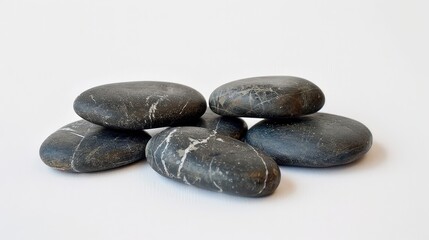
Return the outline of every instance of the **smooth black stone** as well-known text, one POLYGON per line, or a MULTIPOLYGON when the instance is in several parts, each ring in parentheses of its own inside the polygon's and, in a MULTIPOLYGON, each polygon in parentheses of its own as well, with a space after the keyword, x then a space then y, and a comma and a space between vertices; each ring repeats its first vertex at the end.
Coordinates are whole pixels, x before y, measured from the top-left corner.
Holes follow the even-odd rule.
POLYGON ((243 79, 227 83, 219 87, 210 95, 209 102, 210 108, 216 113, 225 116, 267 118, 282 118, 299 116, 314 113, 321 109, 324 105, 325 99, 324 95, 320 88, 311 82, 302 78, 287 76, 268 76, 264 77, 258 77, 243 79))
POLYGON ((370 148, 372 144, 372 135, 368 128, 359 122, 345 117, 324 113, 317 113, 294 119, 272 120, 264 120, 256 124, 250 128, 245 138, 245 142, 259 149, 272 158, 280 165, 284 165, 308 167, 328 167, 346 164, 354 161, 362 157, 370 148))
POLYGON ((207 109, 204 115, 199 119, 195 122, 191 122, 185 123, 180 126, 192 126, 205 128, 211 130, 216 131, 217 134, 221 134, 227 136, 240 140, 244 137, 248 129, 248 127, 246 123, 243 119, 235 117, 229 117, 221 116, 213 112, 209 109, 207 109))
POLYGON ((219 135, 214 132, 204 128, 192 127, 176 127, 167 129, 153 137, 149 142, 146 148, 147 159, 152 168, 161 175, 175 180, 181 182, 201 188, 241 196, 254 197, 265 196, 273 193, 279 184, 280 180, 280 172, 278 167, 274 160, 245 143, 227 136, 219 135))
POLYGON ((106 170, 122 166, 145 158, 145 147, 151 136, 143 131, 122 131, 105 128, 91 123, 84 120, 80 120, 67 125, 50 135, 43 143, 40 148, 40 157, 46 165, 59 170, 71 172, 90 172, 106 170))
POLYGON ((74 103, 74 110, 80 116, 90 122, 110 128, 136 130, 169 126, 179 122, 193 121, 203 115, 207 107, 205 99, 199 92, 194 89, 184 85, 167 82, 142 81, 138 82, 128 82, 109 84, 92 88, 84 92, 78 96, 74 103))

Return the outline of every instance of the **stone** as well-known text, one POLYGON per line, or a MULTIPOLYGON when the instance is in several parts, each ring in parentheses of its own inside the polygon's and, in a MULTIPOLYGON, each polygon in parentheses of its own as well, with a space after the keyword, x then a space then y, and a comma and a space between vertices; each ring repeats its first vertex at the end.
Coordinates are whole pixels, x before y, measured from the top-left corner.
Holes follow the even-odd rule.
POLYGON ((264 120, 259 122, 250 128, 245 138, 245 142, 255 147, 274 159, 279 165, 283 165, 307 167, 328 167, 346 164, 350 163, 362 157, 370 148, 372 144, 372 135, 369 129, 360 122, 340 116, 324 113, 317 113, 293 119, 271 120, 264 120))
POLYGON ((315 113, 323 107, 325 100, 324 95, 320 88, 311 82, 302 78, 287 76, 266 76, 264 77, 256 77, 238 80, 224 84, 213 91, 209 99, 209 107, 216 113, 223 116, 244 117, 267 118, 282 118, 293 117, 315 113))
POLYGON ((187 86, 175 83, 150 81, 141 81, 137 82, 126 82, 103 85, 92 88, 84 92, 77 97, 74 103, 74 109, 77 114, 84 119, 93 123, 107 127, 116 129, 137 130, 169 126, 179 122, 194 121, 204 114, 207 107, 204 97, 196 90, 187 86))
POLYGON ((91 123, 84 120, 80 120, 67 125, 50 135, 43 143, 40 148, 40 157, 45 164, 56 169, 69 172, 89 172, 100 171, 114 168, 129 164, 145 158, 145 147, 151 136, 143 131, 122 131, 105 128, 91 123))
POLYGON ((280 172, 276 163, 269 157, 247 144, 238 140, 226 136, 215 134, 217 133, 204 128, 194 127, 177 127, 173 128, 169 128, 154 136, 149 142, 146 148, 147 159, 151 167, 162 176, 190 185, 209 190, 221 192, 229 194, 250 197, 256 197, 265 196, 273 193, 279 184, 280 180, 280 172))
POLYGON ((221 116, 213 112, 209 109, 207 109, 204 115, 199 119, 195 122, 190 122, 181 126, 192 126, 205 128, 211 130, 216 131, 217 134, 221 134, 227 136, 240 140, 244 137, 247 131, 248 127, 246 123, 243 119, 235 117, 229 117, 221 116))

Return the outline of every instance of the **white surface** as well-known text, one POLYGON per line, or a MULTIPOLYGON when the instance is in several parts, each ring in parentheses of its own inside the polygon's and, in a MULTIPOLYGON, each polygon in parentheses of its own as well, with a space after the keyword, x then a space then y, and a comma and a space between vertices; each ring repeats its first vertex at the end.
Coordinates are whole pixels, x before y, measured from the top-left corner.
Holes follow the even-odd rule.
POLYGON ((428 102, 429 10, 427 1, 189 1, 100 1, 86 0, 78 1, 42 0, 36 1, 0 0, 0 52, 1 110, 0 239, 299 239, 429 239, 428 148, 428 102), (46 137, 61 126, 78 119, 72 108, 73 101, 80 92, 97 85, 130 80, 153 80, 172 81, 192 86, 207 96, 218 86, 231 80, 262 75, 292 75, 307 78, 322 88, 326 96, 324 111, 353 118, 365 124, 373 131, 374 144, 367 156, 356 164, 333 169, 307 169, 282 167, 282 182, 273 196, 259 199, 240 198, 197 189, 173 182, 158 175, 144 162, 112 171, 90 174, 67 174, 50 169, 43 164, 38 155, 39 146, 46 137))

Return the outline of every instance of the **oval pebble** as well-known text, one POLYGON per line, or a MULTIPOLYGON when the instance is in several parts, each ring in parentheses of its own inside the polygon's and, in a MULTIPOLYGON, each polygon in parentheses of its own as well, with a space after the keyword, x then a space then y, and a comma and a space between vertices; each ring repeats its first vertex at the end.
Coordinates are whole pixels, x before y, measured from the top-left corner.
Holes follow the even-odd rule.
POLYGON ((84 119, 93 123, 107 127, 119 129, 138 130, 153 128, 170 126, 178 122, 194 121, 204 114, 207 107, 204 97, 196 90, 187 86, 175 83, 150 81, 140 81, 138 82, 126 82, 103 85, 92 88, 84 92, 77 97, 74 103, 74 109, 77 114, 84 119))
POLYGON ((324 95, 320 88, 311 82, 301 78, 289 76, 267 76, 263 77, 255 77, 238 80, 224 84, 213 91, 209 99, 209 107, 216 113, 225 116, 267 118, 279 118, 292 117, 315 113, 323 107, 325 100, 324 95))
POLYGON ((284 165, 308 167, 328 167, 346 164, 354 161, 358 159, 368 152, 372 144, 372 135, 368 128, 359 122, 345 117, 324 113, 317 113, 294 119, 272 120, 265 120, 261 121, 250 128, 245 138, 245 142, 259 149, 272 158, 280 165, 284 165))
POLYGON ((73 172, 90 172, 106 170, 122 166, 145 158, 145 147, 150 138, 148 134, 143 131, 121 131, 109 129, 93 124, 84 120, 80 120, 67 125, 50 135, 43 143, 40 148, 40 157, 45 164, 53 168, 64 171, 73 172))
POLYGON ((254 197, 265 196, 273 193, 279 184, 280 180, 280 172, 276 163, 269 157, 243 142, 223 135, 218 135, 213 131, 207 129, 195 127, 177 127, 167 129, 153 137, 149 142, 146 148, 147 159, 152 168, 161 175, 183 183, 205 189, 241 196, 254 197))

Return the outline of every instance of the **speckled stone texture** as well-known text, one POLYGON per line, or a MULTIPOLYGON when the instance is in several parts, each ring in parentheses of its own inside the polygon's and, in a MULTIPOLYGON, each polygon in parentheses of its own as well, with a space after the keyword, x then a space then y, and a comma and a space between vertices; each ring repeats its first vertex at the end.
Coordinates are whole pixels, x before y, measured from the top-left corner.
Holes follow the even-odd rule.
POLYGON ((294 119, 272 120, 263 120, 250 128, 245 138, 246 142, 270 156, 280 165, 284 165, 308 167, 328 167, 346 164, 354 161, 362 157, 370 148, 372 144, 372 135, 368 128, 359 122, 345 117, 324 113, 317 113, 294 119))
POLYGON ((184 126, 193 126, 205 128, 211 130, 217 131, 217 134, 221 134, 227 136, 240 140, 244 137, 248 129, 248 127, 246 123, 243 119, 235 117, 229 117, 221 116, 212 112, 210 109, 207 109, 204 115, 199 119, 195 122, 189 122, 186 124, 181 125, 184 126))
POLYGON ((122 166, 145 158, 145 147, 150 138, 148 134, 143 131, 121 131, 109 129, 93 124, 84 120, 80 120, 67 125, 50 135, 42 144, 40 150, 40 157, 46 165, 59 170, 71 172, 90 172, 106 170, 122 166))
POLYGON ((78 96, 74 103, 75 112, 84 119, 93 123, 111 128, 121 129, 136 130, 169 126, 179 122, 194 121, 204 114, 207 107, 204 97, 197 91, 187 86, 168 82, 142 81, 138 82, 128 82, 109 84, 92 88, 84 92, 78 96))
POLYGON ((146 148, 147 159, 152 168, 161 175, 183 183, 205 189, 241 196, 254 197, 265 196, 273 193, 279 184, 280 180, 280 172, 278 167, 274 160, 245 143, 229 137, 217 134, 213 131, 207 129, 195 127, 177 127, 167 129, 153 137, 149 142, 146 148))
POLYGON ((321 109, 325 101, 324 95, 320 88, 311 82, 302 78, 287 76, 267 76, 263 77, 254 77, 230 82, 219 87, 210 95, 209 102, 210 108, 216 113, 225 116, 267 118, 282 118, 299 116, 314 113, 321 109))

